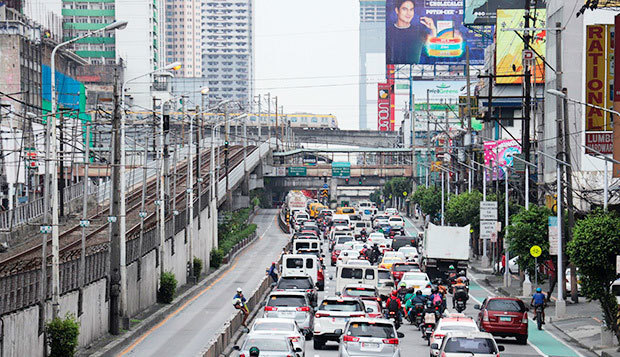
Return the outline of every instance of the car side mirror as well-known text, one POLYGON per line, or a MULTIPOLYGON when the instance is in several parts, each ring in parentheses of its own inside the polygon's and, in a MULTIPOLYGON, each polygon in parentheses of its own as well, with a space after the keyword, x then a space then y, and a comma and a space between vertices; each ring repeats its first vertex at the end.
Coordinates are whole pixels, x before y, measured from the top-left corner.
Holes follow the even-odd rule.
POLYGON ((300 348, 300 347, 296 347, 295 350, 296 353, 300 353, 304 351, 300 348))
POLYGON ((475 306, 474 304, 474 309, 479 310, 481 309, 481 305, 477 304, 475 306))
POLYGON ((400 338, 404 338, 405 336, 405 334, 401 332, 397 332, 397 337, 400 338))
POLYGON ((432 343, 434 344, 431 344, 430 348, 433 349, 439 349, 439 345, 436 343, 432 343))
POLYGON ((240 351, 240 347, 237 345, 233 346, 232 349, 236 351, 240 351))
POLYGON ((321 257, 325 258, 326 255, 325 254, 321 254, 321 257))
POLYGON ((338 296, 342 296, 340 295, 343 293, 339 292, 334 293, 338 296))
POLYGON ((343 330, 341 329, 336 329, 334 332, 334 334, 338 335, 342 335, 343 334, 343 330))
POLYGON ((502 345, 499 345, 498 348, 499 352, 503 352, 505 349, 506 348, 502 345))

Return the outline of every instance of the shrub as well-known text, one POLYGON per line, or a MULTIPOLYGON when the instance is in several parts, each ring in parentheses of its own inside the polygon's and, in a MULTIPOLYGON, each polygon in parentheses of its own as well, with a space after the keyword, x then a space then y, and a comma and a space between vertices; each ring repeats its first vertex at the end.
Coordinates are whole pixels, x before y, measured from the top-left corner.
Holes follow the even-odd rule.
POLYGON ((210 267, 215 268, 215 269, 219 268, 222 263, 223 259, 225 255, 223 251, 220 249, 213 249, 210 254, 210 267))
POLYGON ((158 299, 160 302, 168 304, 172 302, 176 291, 177 284, 177 280, 172 272, 164 272, 161 276, 160 284, 160 288, 158 294, 158 299))
POLYGON ((59 318, 57 317, 46 324, 47 332, 47 342, 50 347, 50 357, 57 357, 74 356, 78 345, 79 327, 80 325, 73 314, 67 314, 64 319, 59 318))
POLYGON ((200 258, 194 257, 193 262, 193 266, 194 276, 197 280, 199 278, 203 268, 203 262, 200 258))

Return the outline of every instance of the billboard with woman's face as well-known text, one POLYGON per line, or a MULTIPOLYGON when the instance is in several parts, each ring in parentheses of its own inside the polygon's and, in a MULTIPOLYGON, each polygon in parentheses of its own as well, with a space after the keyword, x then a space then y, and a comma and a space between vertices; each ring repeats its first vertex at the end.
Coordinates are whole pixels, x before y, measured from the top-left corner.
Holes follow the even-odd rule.
MULTIPOLYGON (((463 25, 463 0, 441 1, 409 0, 386 0, 386 64, 466 64, 466 46, 470 47, 470 64, 483 64, 484 58, 484 39, 482 34, 471 31, 463 25)), ((487 41, 491 41, 490 37, 487 41)))

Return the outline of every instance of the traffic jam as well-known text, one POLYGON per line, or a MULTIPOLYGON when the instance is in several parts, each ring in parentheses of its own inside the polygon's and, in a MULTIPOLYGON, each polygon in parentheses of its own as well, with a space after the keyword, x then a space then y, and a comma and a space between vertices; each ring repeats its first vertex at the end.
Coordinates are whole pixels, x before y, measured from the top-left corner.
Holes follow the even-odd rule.
POLYGON ((469 227, 453 227, 428 224, 422 233, 413 228, 405 229, 405 220, 396 209, 390 208, 380 212, 372 202, 359 202, 353 207, 339 207, 331 209, 316 201, 308 200, 302 208, 291 196, 286 207, 291 231, 291 250, 283 253, 274 286, 257 317, 249 326, 249 332, 236 348, 240 356, 250 356, 251 349, 260 350, 260 355, 279 356, 322 356, 327 355, 350 356, 398 356, 402 355, 457 356, 499 356, 505 347, 495 341, 500 337, 515 345, 528 344, 528 309, 520 299, 508 297, 488 297, 468 309, 470 281, 467 277, 469 253, 469 227))

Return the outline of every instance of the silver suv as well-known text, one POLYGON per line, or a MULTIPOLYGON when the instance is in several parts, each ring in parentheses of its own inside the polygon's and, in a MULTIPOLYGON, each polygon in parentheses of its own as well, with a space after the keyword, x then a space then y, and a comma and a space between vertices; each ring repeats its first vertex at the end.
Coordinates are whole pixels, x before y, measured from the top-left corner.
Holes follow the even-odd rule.
POLYGON ((392 322, 384 319, 354 318, 349 320, 344 330, 337 330, 336 333, 343 332, 340 339, 339 352, 339 357, 362 356, 379 356, 400 357, 399 339, 405 335, 397 332, 392 322))
POLYGON ((284 291, 280 292, 273 292, 268 296, 264 310, 263 318, 285 318, 294 319, 306 337, 311 336, 313 326, 314 312, 310 301, 307 294, 304 292, 289 292, 284 291))
POLYGON ((313 339, 313 345, 315 350, 320 350, 328 340, 335 341, 339 340, 340 334, 336 334, 335 331, 344 329, 346 323, 350 318, 357 317, 365 317, 365 308, 362 302, 356 298, 347 297, 345 298, 332 297, 324 299, 317 309, 314 320, 313 339))

